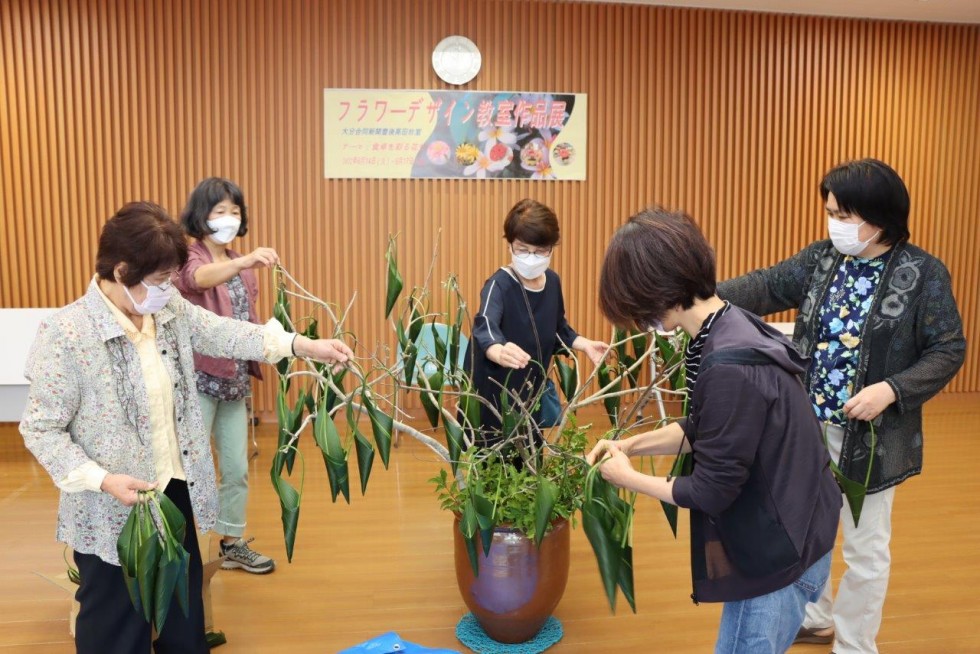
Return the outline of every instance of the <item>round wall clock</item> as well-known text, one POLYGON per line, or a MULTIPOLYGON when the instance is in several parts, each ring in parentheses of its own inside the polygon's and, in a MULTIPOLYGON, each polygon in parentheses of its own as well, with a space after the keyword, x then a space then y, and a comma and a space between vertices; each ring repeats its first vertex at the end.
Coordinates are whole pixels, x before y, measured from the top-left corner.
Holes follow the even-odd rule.
POLYGON ((449 84, 460 85, 465 84, 473 79, 479 72, 482 62, 482 56, 477 46, 469 39, 463 36, 454 35, 445 38, 436 45, 432 54, 432 66, 438 77, 449 84))

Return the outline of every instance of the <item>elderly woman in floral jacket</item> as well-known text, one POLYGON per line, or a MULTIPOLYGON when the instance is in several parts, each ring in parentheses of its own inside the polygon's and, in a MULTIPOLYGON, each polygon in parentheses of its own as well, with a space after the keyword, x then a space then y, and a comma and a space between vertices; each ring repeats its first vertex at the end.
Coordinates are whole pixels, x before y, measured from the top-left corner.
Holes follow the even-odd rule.
POLYGON ((26 444, 61 489, 57 537, 72 547, 82 580, 76 597, 81 604, 76 626, 77 652, 147 652, 151 645, 151 627, 132 606, 118 562, 116 542, 139 491, 158 487, 180 508, 188 524, 184 546, 190 554, 189 618, 173 602, 164 627, 153 644, 156 652, 207 652, 203 621, 201 556, 192 525, 205 532, 214 526, 218 505, 209 435, 205 429, 195 387, 194 352, 223 357, 274 362, 291 353, 341 365, 353 354, 341 340, 314 341, 284 331, 275 320, 262 326, 220 317, 187 302, 171 288, 171 277, 188 259, 183 231, 160 206, 139 201, 125 205, 105 225, 100 236, 95 275, 85 295, 43 323, 28 358, 26 376, 31 382, 28 403, 20 428, 26 444))
POLYGON ((922 405, 950 381, 962 365, 966 345, 948 271, 940 260, 908 242, 909 193, 895 170, 878 160, 868 159, 839 165, 826 174, 819 188, 825 203, 830 240, 817 241, 783 262, 719 284, 718 296, 759 315, 799 309, 793 339, 800 352, 811 359, 804 381, 819 419, 823 421, 831 455, 848 478, 863 482, 870 466, 870 482, 859 525, 855 525, 846 503, 842 509, 843 553, 847 567, 834 602, 829 582, 819 603, 810 605, 797 642, 834 643, 834 654, 874 653, 890 569, 891 511, 896 485, 922 471, 922 405), (876 446, 872 452, 872 424, 875 428, 876 446))

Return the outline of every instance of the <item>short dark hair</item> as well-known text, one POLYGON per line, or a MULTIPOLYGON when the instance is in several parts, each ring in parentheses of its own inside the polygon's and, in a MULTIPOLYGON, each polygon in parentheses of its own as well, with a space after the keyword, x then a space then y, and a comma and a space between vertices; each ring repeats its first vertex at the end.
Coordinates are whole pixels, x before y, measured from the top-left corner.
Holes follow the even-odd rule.
POLYGON ((200 182, 190 195, 187 203, 181 215, 180 222, 187 234, 199 240, 203 240, 206 236, 215 233, 207 224, 208 217, 216 205, 227 199, 231 201, 240 208, 241 225, 236 235, 245 236, 248 230, 248 223, 247 212, 243 192, 234 182, 224 178, 210 177, 200 182))
POLYGON ((504 223, 504 236, 509 243, 519 240, 532 246, 547 247, 554 246, 560 239, 560 229, 555 212, 549 207, 537 201, 530 199, 523 199, 513 206, 508 213, 504 223))
POLYGON ((840 164, 826 174, 820 184, 821 197, 826 201, 829 193, 833 193, 840 209, 845 212, 855 214, 882 230, 881 243, 893 245, 906 241, 911 237, 908 228, 908 217, 910 209, 910 196, 905 183, 895 170, 881 161, 869 158, 840 164))
POLYGON ((708 299, 716 294, 715 254, 693 219, 684 212, 674 212, 655 206, 643 210, 630 218, 614 235, 609 245, 602 265, 599 288, 599 305, 604 315, 618 326, 644 329, 663 318, 667 311, 677 306, 687 310, 693 306, 695 299, 708 299))
POLYGON ((119 263, 124 263, 125 267, 118 281, 129 287, 134 286, 142 280, 155 272, 183 267, 188 257, 188 248, 186 238, 180 227, 161 206, 150 202, 140 201, 127 203, 115 213, 104 225, 100 235, 96 263, 96 272, 99 278, 108 281, 115 281, 114 270, 119 263))

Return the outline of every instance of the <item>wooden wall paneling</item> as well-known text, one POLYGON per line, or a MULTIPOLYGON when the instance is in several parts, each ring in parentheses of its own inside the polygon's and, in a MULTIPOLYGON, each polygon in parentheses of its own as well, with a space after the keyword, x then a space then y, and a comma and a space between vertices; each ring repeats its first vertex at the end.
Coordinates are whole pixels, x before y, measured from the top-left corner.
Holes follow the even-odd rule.
MULTIPOLYGON (((437 240, 440 254, 433 271, 433 311, 447 308, 438 281, 457 271, 471 312, 477 311, 482 281, 507 258, 500 227, 508 207, 526 195, 551 204, 560 216, 563 236, 554 264, 563 279, 570 320, 584 335, 609 338, 595 300, 601 256, 610 235, 629 215, 654 202, 686 210, 698 220, 717 251, 719 278, 775 263, 826 232, 816 185, 824 171, 841 160, 874 155, 894 165, 911 187, 913 240, 947 262, 971 343, 978 338, 980 170, 973 160, 980 147, 980 26, 906 23, 645 6, 518 0, 464 3, 448 0, 333 2, 246 0, 148 0, 139 4, 117 0, 10 0, 0 5, 0 235, 0 304, 6 307, 63 305, 82 293, 92 274, 99 227, 127 199, 153 199, 178 216, 193 185, 207 175, 229 176, 243 186, 252 222, 240 249, 271 245, 308 289, 343 306, 358 293, 348 326, 361 337, 360 356, 395 340, 381 314, 387 234, 399 233, 399 263, 410 284, 423 281, 437 240), (589 95, 589 162, 586 182, 414 180, 323 180, 322 92, 324 87, 447 88, 430 70, 431 47, 449 33, 466 33, 481 46, 485 63, 471 89, 581 92, 589 95)), ((949 387, 954 391, 980 391, 980 358, 971 347, 965 368, 949 387)), ((257 389, 256 409, 271 410, 274 386, 268 380, 257 389)), ((270 275, 261 273, 260 313, 271 310, 270 275)))

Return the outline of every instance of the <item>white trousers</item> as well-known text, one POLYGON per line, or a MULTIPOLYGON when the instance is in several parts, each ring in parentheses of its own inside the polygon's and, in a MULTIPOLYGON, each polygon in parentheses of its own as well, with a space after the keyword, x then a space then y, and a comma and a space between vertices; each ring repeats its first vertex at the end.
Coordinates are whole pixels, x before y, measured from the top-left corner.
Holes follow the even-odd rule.
MULTIPOLYGON (((830 578, 818 603, 807 604, 804 626, 815 630, 834 626, 835 638, 833 649, 834 654, 877 654, 876 637, 880 627, 890 571, 890 559, 891 515, 895 492, 895 486, 884 491, 866 496, 861 515, 859 526, 855 527, 850 509, 845 498, 842 506, 840 523, 843 535, 843 556, 847 567, 834 598, 830 578)), ((827 425, 827 436, 830 452, 834 461, 839 461, 844 431, 841 427, 827 425)))

